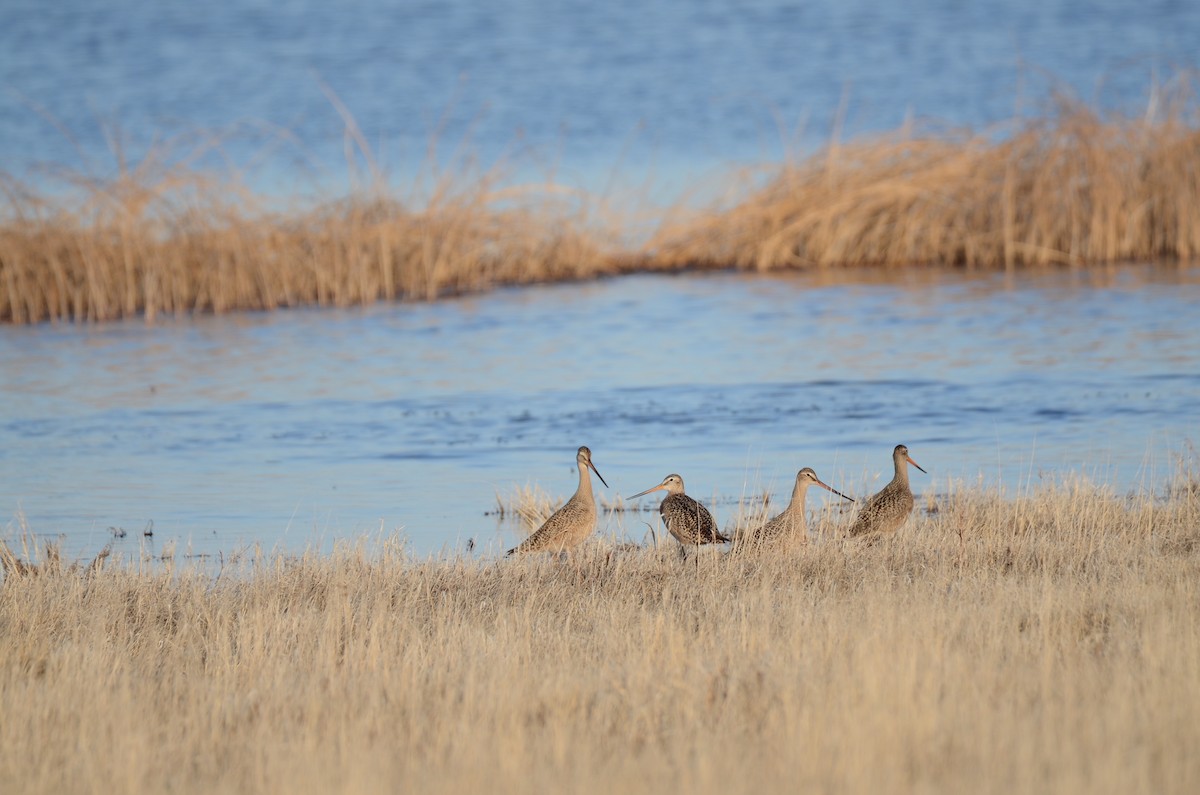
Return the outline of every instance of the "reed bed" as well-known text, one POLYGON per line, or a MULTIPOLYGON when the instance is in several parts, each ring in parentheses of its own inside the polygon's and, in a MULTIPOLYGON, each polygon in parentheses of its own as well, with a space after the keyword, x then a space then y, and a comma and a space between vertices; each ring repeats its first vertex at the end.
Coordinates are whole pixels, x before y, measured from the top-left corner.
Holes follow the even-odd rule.
POLYGON ((1126 261, 1192 261, 1200 254, 1200 117, 1191 101, 1142 118, 1105 117, 1090 108, 1064 100, 1048 118, 1023 121, 985 132, 922 133, 910 127, 887 136, 829 147, 816 156, 782 168, 762 188, 729 209, 663 229, 653 247, 663 267, 709 267, 720 265, 761 271, 811 267, 945 265, 987 269, 1061 265, 1084 266, 1126 261))
POLYGON ((10 791, 338 792, 727 791, 1190 793, 1200 782, 1200 490, 1188 484, 1163 496, 1122 496, 1078 481, 1012 497, 965 487, 938 498, 895 537, 871 545, 838 538, 836 517, 822 518, 820 540, 788 555, 707 553, 682 560, 674 547, 632 549, 597 539, 577 559, 412 559, 398 540, 372 549, 348 546, 331 556, 263 557, 216 577, 167 566, 54 567, 9 571, 0 589, 0 779, 10 791))
POLYGON ((398 197, 377 178, 348 198, 311 209, 278 211, 238 182, 189 168, 192 160, 155 152, 110 180, 76 175, 65 192, 44 195, 10 178, 0 180, 7 206, 0 213, 0 322, 85 321, 311 305, 353 305, 378 301, 425 300, 504 285, 571 280, 638 271, 734 268, 762 270, 817 267, 942 265, 981 268, 1057 265, 1085 266, 1124 261, 1192 261, 1200 252, 1200 111, 1181 78, 1175 90, 1155 96, 1142 117, 1108 116, 1081 104, 1064 101, 1046 116, 978 134, 904 128, 892 134, 833 144, 807 158, 771 167, 764 187, 761 169, 738 198, 701 213, 678 207, 645 217, 645 210, 615 210, 605 199, 553 184, 509 185, 502 169, 435 175, 431 186, 398 197), (648 226, 657 230, 643 240, 632 230, 648 226))
POLYGON ((498 175, 486 174, 464 189, 454 177, 443 177, 418 209, 376 188, 312 210, 285 212, 265 209, 269 203, 239 187, 182 166, 157 163, 125 174, 110 182, 81 181, 82 192, 60 201, 37 197, 25 189, 10 185, 11 209, 0 227, 0 320, 24 324, 46 320, 101 321, 141 315, 152 321, 156 316, 312 305, 343 306, 398 299, 425 300, 500 284, 577 279, 601 273, 607 258, 595 218, 585 231, 581 220, 589 211, 577 194, 563 194, 551 186, 497 188, 498 175))

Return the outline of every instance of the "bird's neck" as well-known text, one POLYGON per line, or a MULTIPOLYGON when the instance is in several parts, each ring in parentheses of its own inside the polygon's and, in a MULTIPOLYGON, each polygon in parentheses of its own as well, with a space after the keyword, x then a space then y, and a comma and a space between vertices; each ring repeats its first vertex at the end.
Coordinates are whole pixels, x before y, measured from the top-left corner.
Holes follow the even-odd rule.
POLYGON ((581 464, 579 467, 579 483, 576 494, 578 496, 590 499, 592 496, 592 489, 590 477, 590 472, 587 466, 581 464))
POLYGON ((788 510, 793 512, 798 511, 803 511, 805 506, 805 502, 808 485, 801 483, 796 483, 794 487, 789 505, 788 510))

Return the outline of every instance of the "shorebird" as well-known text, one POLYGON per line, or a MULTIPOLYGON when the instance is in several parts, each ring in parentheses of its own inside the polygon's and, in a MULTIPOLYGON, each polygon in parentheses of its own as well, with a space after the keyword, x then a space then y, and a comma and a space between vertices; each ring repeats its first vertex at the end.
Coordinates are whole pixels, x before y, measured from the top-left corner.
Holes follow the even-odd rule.
POLYGON ((813 468, 805 467, 797 473, 790 503, 785 510, 763 525, 744 534, 738 534, 735 545, 739 547, 763 545, 773 543, 802 543, 807 540, 807 530, 805 514, 805 496, 810 485, 817 485, 851 502, 855 501, 820 480, 813 468))
POLYGON ((590 449, 584 445, 578 449, 576 459, 579 472, 579 483, 576 493, 560 508, 556 511, 531 535, 515 548, 508 550, 507 554, 551 551, 558 552, 569 551, 580 544, 594 531, 597 515, 589 471, 594 472, 607 488, 606 482, 592 463, 590 449))
POLYGON ((658 490, 663 490, 669 492, 660 505, 660 514, 669 532, 682 544, 696 546, 704 544, 725 543, 731 540, 720 532, 712 516, 704 506, 684 493, 684 482, 679 474, 670 474, 659 485, 628 498, 633 499, 658 490))
POLYGON ((908 448, 901 443, 894 448, 893 455, 895 474, 892 480, 879 492, 874 495, 866 502, 849 531, 849 536, 858 536, 873 533, 889 534, 894 532, 902 526, 913 508, 914 500, 909 484, 908 463, 924 473, 926 472, 909 455, 908 448))

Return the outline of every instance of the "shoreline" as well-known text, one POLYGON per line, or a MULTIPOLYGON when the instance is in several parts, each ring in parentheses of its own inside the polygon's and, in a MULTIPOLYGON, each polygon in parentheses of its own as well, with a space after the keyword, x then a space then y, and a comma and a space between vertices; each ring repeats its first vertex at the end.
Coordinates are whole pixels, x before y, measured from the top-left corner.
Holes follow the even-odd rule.
POLYGON ((485 292, 499 287, 583 281, 634 273, 940 268, 981 271, 1050 267, 1091 268, 1131 262, 1190 264, 1200 258, 1200 129, 1194 99, 1183 96, 1154 118, 1107 117, 1082 105, 1065 105, 1045 118, 1014 121, 1009 129, 970 132, 902 130, 832 145, 800 161, 757 169, 765 182, 732 170, 726 179, 734 199, 707 209, 676 207, 652 210, 613 206, 611 200, 551 183, 506 185, 499 170, 471 176, 443 175, 430 186, 405 192, 377 186, 306 210, 280 211, 241 184, 176 164, 163 152, 111 180, 77 176, 73 195, 45 195, 10 178, 3 180, 8 206, 0 216, 0 323, 86 322, 313 306, 342 307, 392 301, 422 301, 485 292), (630 242, 633 229, 651 231, 630 242))
POLYGON ((459 560, 412 562, 398 546, 371 558, 358 549, 267 563, 249 579, 111 568, 89 575, 11 577, 0 586, 0 680, 8 720, 0 722, 0 775, 19 791, 381 790, 524 792, 532 781, 557 790, 659 792, 686 776, 691 792, 791 791, 798 783, 848 792, 877 792, 903 780, 928 791, 1077 791, 1129 791, 1150 780, 1160 792, 1188 792, 1197 778, 1200 698, 1200 492, 1190 479, 1165 502, 1066 488, 1027 495, 1010 504, 972 494, 877 544, 815 543, 794 554, 704 555, 683 564, 676 554, 588 554, 574 564, 535 557, 481 564, 459 560))
MULTIPOLYGON (((155 577, 168 570, 183 576, 252 578, 306 560, 337 560, 345 557, 393 559, 413 567, 509 565, 503 553, 509 544, 473 534, 460 546, 418 553, 412 551, 407 535, 400 530, 352 533, 336 539, 330 547, 266 548, 261 542, 245 543, 234 549, 195 553, 173 536, 156 545, 153 531, 143 539, 141 553, 124 547, 117 538, 81 557, 64 560, 62 538, 27 529, 0 539, 0 588, 8 577, 79 575, 83 578, 110 573, 155 577)), ((1152 488, 1118 494, 1109 486, 1072 472, 1035 488, 973 485, 955 480, 946 491, 914 493, 916 504, 900 535, 945 530, 946 515, 979 514, 983 504, 993 513, 1009 510, 1017 517, 1036 503, 1090 497, 1126 513, 1200 509, 1200 479, 1182 462, 1179 474, 1152 488)), ((678 546, 658 521, 658 500, 631 502, 600 499, 597 529, 581 548, 585 558, 620 556, 651 558, 678 551, 678 546), (659 526, 643 533, 641 542, 627 532, 626 516, 647 525, 646 516, 659 526), (617 523, 601 531, 599 521, 607 518, 617 523)), ((507 498, 497 494, 495 507, 481 516, 512 523, 518 535, 531 533, 570 496, 553 497, 541 488, 517 487, 507 498)), ((723 532, 735 536, 760 525, 789 505, 786 488, 773 495, 766 490, 718 499, 702 499, 706 507, 723 506, 723 532)), ((801 551, 827 547, 848 550, 860 544, 844 535, 859 505, 828 503, 808 510, 812 523, 801 551)), ((730 550, 721 544, 702 550, 722 556, 730 550)), ((553 561, 554 555, 530 555, 527 559, 553 561)))

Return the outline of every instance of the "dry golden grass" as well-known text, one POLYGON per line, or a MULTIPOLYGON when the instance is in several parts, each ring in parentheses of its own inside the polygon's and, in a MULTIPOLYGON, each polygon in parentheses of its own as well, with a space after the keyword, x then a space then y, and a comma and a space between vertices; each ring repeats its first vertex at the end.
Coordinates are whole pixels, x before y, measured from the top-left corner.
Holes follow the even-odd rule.
POLYGON ((101 321, 143 314, 152 321, 157 314, 263 309, 312 304, 342 306, 397 299, 424 299, 522 281, 562 281, 596 274, 605 258, 599 223, 578 195, 563 195, 552 186, 497 189, 498 174, 480 176, 469 188, 458 187, 453 177, 441 179, 419 209, 376 190, 309 211, 285 213, 263 209, 267 203, 238 187, 177 165, 154 162, 109 182, 85 182, 81 200, 50 200, 11 186, 9 215, 0 225, 0 320, 23 323, 51 320, 101 321))
POLYGON ((899 131, 892 135, 836 144, 798 163, 773 167, 773 180, 730 205, 703 214, 676 208, 652 223, 658 230, 643 244, 629 239, 647 220, 627 207, 617 214, 606 200, 550 184, 507 186, 503 170, 434 175, 431 188, 414 186, 409 198, 394 197, 377 177, 349 199, 309 210, 272 211, 235 180, 219 180, 159 151, 110 180, 76 177, 66 197, 40 195, 27 186, 0 177, 8 208, 0 213, 0 322, 29 323, 47 320, 99 321, 134 316, 317 305, 350 305, 385 300, 421 300, 504 285, 581 279, 633 271, 699 268, 784 268, 932 264, 993 268, 1054 264, 1089 265, 1130 260, 1191 260, 1200 255, 1200 122, 1194 98, 1181 75, 1176 92, 1152 99, 1155 110, 1139 118, 1104 117, 1086 106, 1065 102, 1045 119, 1020 122, 985 134, 899 131))
POLYGON ((502 519, 509 518, 517 521, 524 532, 531 533, 543 524, 567 499, 553 498, 539 485, 527 484, 516 488, 506 497, 497 492, 496 497, 496 508, 488 514, 502 519))
POLYGON ((1064 100, 1053 116, 985 133, 919 133, 907 128, 888 136, 828 148, 819 155, 783 169, 765 187, 728 210, 662 230, 653 250, 664 265, 723 266, 762 270, 834 266, 938 264, 983 268, 1053 265, 1090 265, 1123 261, 1192 260, 1200 256, 1200 123, 1193 97, 1178 100, 1160 115, 1141 118, 1103 117, 1094 110, 1064 100))
POLYGON ((673 549, 628 551, 597 542, 574 564, 549 558, 412 560, 400 546, 258 562, 216 579, 173 569, 10 572, 0 590, 0 781, 12 792, 155 791, 196 792, 727 791, 1191 793, 1200 784, 1200 489, 1179 487, 1167 497, 1121 497, 1078 482, 1015 498, 968 489, 941 499, 894 538, 871 546, 837 540, 824 523, 822 540, 791 556, 707 554, 682 562, 673 549))

